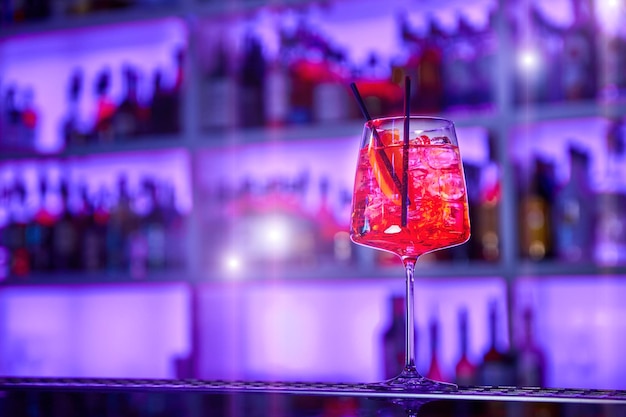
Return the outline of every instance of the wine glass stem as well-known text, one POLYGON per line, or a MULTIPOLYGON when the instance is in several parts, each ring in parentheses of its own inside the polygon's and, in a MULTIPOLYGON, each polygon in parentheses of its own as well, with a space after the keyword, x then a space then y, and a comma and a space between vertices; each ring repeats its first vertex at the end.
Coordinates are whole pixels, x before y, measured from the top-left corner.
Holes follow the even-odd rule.
POLYGON ((415 344, 415 327, 414 322, 415 314, 414 291, 414 270, 416 259, 408 258, 403 260, 405 268, 406 276, 405 319, 406 326, 405 333, 405 371, 416 371, 415 344))

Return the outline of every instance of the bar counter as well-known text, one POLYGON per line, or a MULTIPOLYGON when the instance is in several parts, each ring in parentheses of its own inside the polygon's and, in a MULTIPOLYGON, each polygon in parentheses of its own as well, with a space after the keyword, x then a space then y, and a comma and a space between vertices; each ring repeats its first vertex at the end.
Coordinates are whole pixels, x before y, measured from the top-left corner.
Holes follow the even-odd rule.
POLYGON ((555 416, 576 417, 626 416, 626 391, 618 390, 499 387, 461 387, 455 390, 444 390, 425 393, 388 390, 360 384, 294 382, 258 382, 206 380, 57 378, 0 378, 0 417, 9 416, 82 416, 115 417, 134 416, 273 416, 277 417, 298 416, 340 417, 365 416, 530 416, 551 417, 555 416))

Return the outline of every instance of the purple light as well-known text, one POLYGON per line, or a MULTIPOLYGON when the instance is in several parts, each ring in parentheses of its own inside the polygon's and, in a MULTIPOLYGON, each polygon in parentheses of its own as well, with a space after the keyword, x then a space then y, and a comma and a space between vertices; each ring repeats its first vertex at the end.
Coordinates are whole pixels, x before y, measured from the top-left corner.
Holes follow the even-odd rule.
POLYGON ((0 366, 0 374, 9 376, 126 377, 175 378, 173 363, 174 358, 188 355, 190 348, 189 290, 185 284, 152 284, 99 285, 62 287, 16 287, 0 289, 0 366))
POLYGON ((518 307, 514 313, 515 320, 519 322, 522 309, 529 306, 535 311, 535 338, 546 354, 548 363, 547 372, 547 379, 549 386, 575 388, 626 389, 626 363, 623 353, 626 348, 626 323, 623 319, 626 315, 626 307, 623 302, 626 292, 626 281, 621 276, 593 276, 591 277, 561 277, 521 278, 516 281, 515 289, 518 307))

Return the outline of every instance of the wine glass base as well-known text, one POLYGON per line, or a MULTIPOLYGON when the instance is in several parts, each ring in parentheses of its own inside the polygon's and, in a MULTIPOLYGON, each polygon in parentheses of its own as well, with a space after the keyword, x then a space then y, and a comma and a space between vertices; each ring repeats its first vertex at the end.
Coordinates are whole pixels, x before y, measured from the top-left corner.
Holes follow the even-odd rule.
POLYGON ((369 388, 379 391, 400 392, 415 392, 419 393, 446 392, 455 391, 458 389, 457 385, 450 383, 435 381, 424 377, 415 370, 409 369, 404 369, 400 375, 385 381, 377 383, 368 384, 369 388))

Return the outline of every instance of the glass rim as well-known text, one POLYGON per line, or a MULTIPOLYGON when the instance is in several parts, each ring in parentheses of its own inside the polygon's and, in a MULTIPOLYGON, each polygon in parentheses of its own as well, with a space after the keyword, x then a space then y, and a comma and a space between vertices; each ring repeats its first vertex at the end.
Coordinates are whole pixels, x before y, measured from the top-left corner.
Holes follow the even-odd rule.
MULTIPOLYGON (((454 122, 450 119, 438 116, 418 115, 409 115, 409 120, 417 120, 442 122, 442 126, 436 129, 454 127, 454 122)), ((405 115, 399 115, 397 116, 388 116, 380 117, 369 120, 365 122, 365 127, 372 128, 375 123, 383 123, 405 119, 405 115)))

